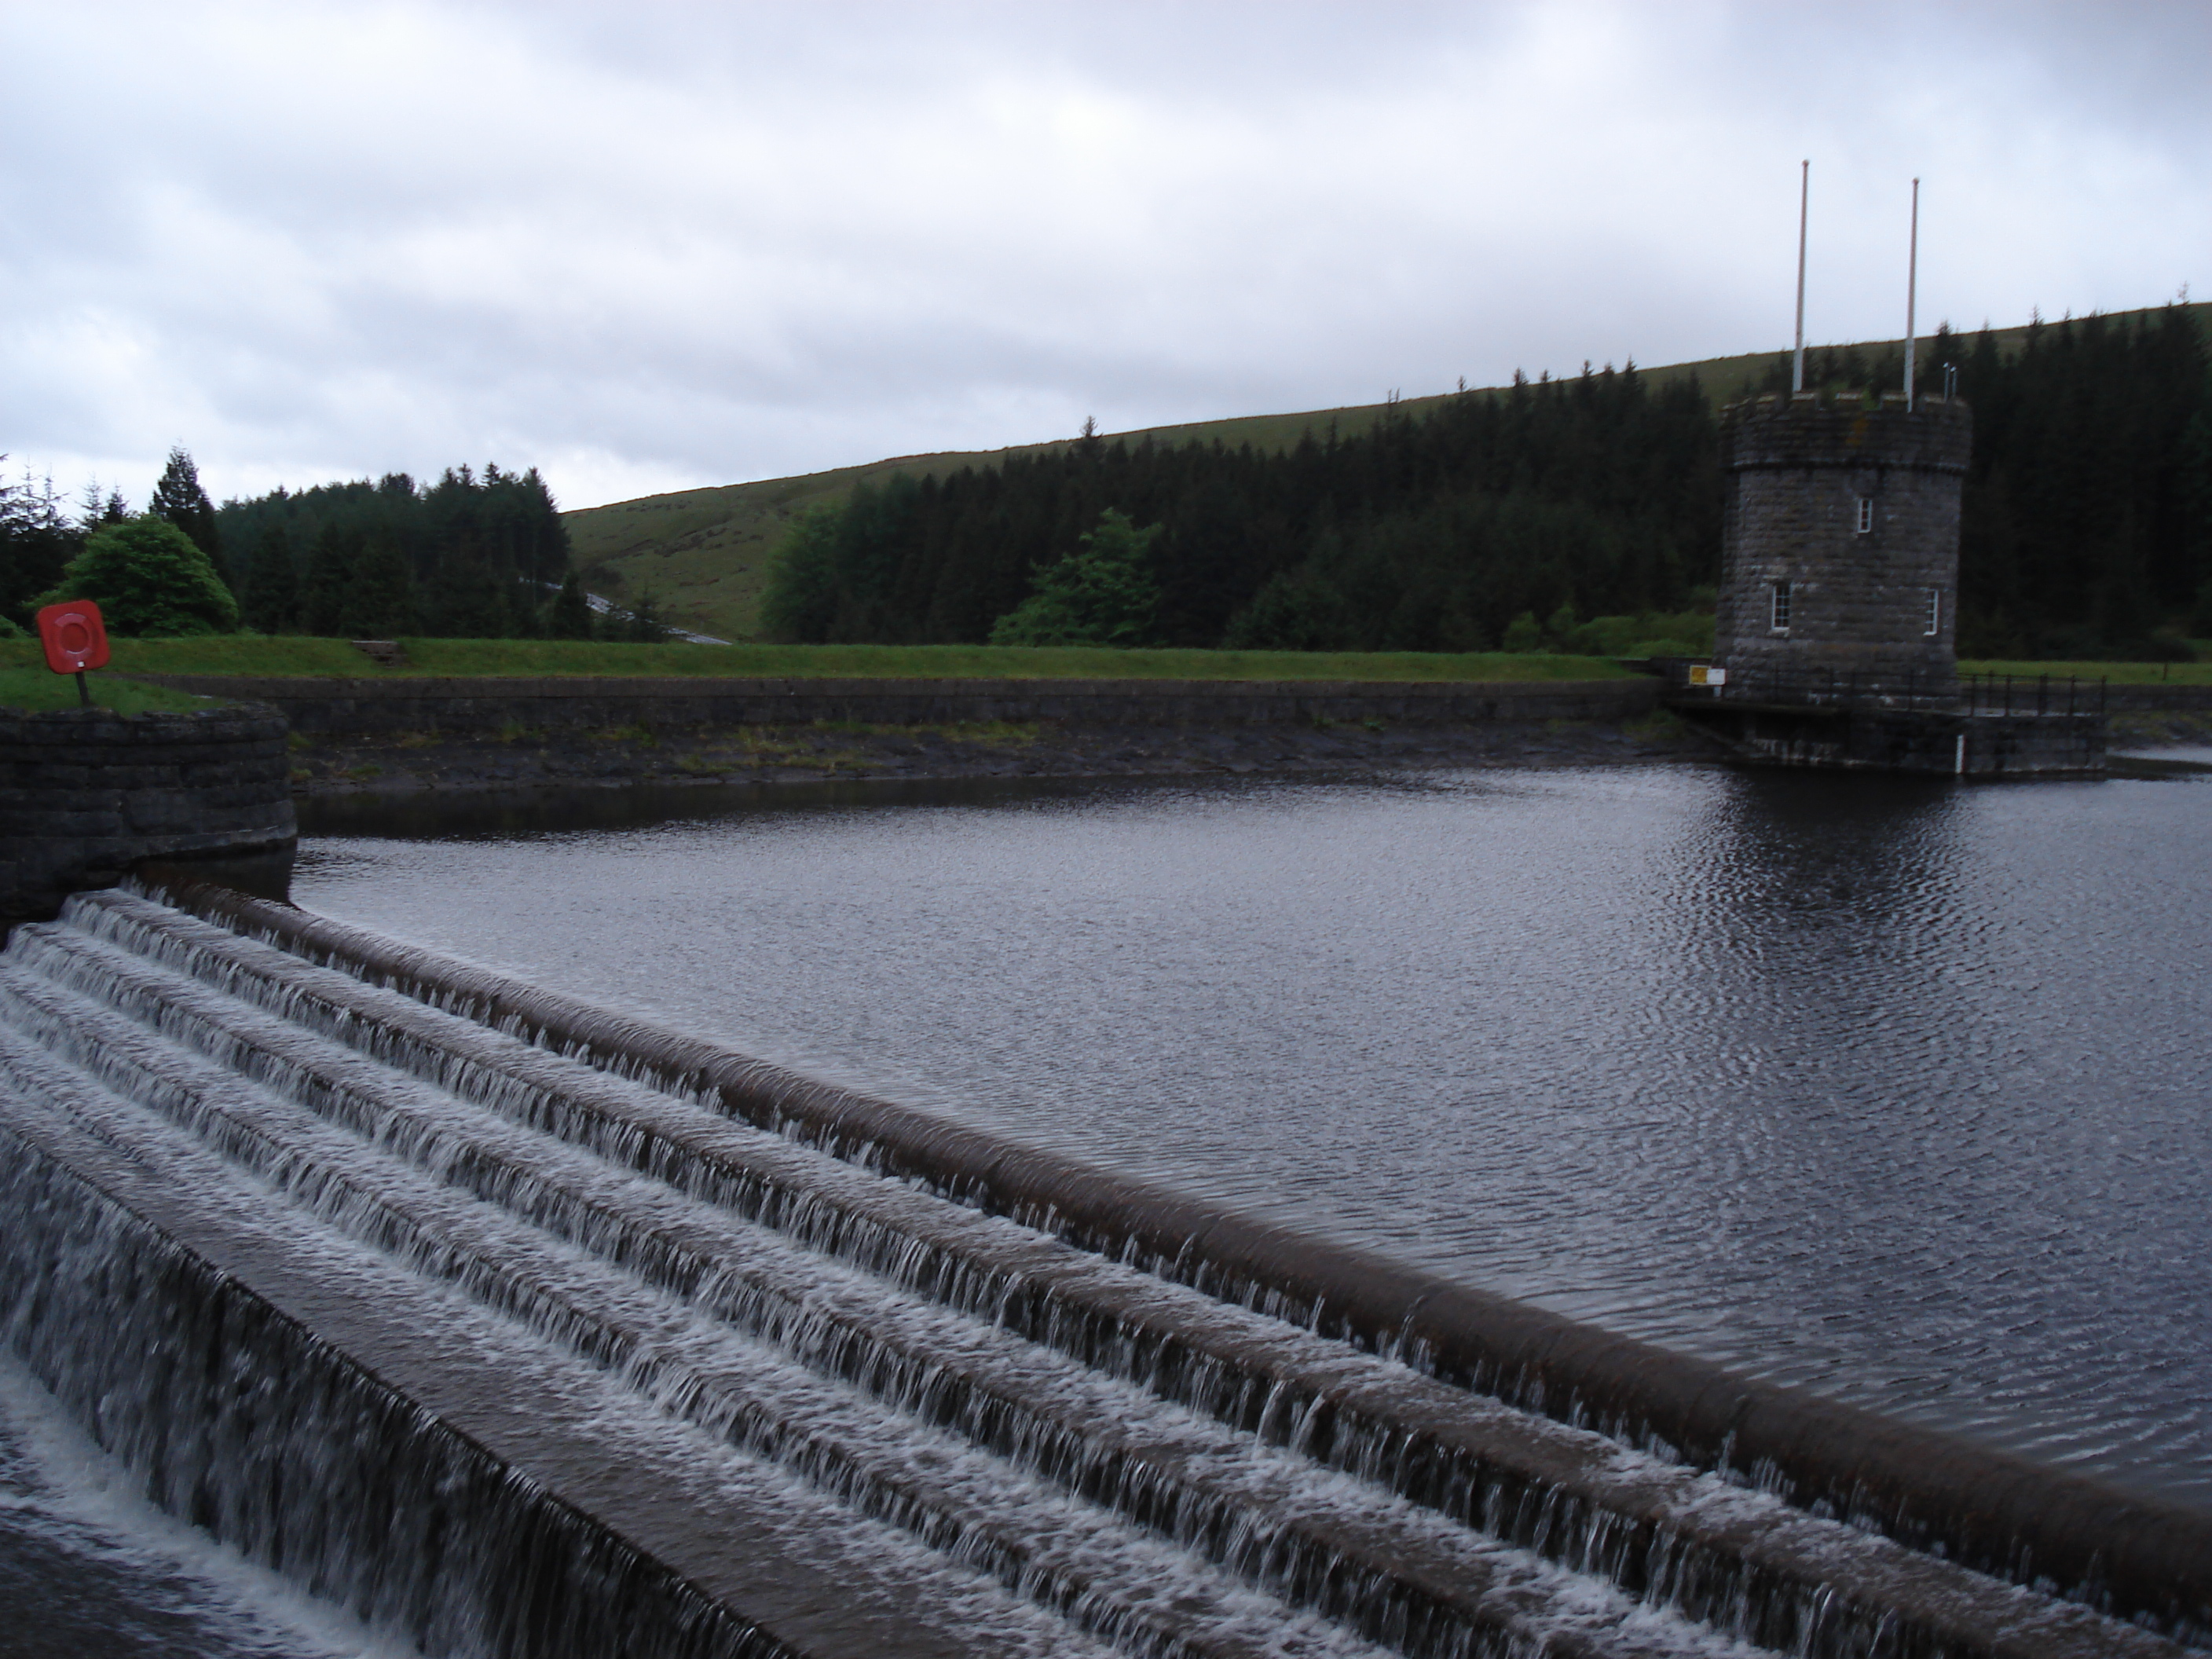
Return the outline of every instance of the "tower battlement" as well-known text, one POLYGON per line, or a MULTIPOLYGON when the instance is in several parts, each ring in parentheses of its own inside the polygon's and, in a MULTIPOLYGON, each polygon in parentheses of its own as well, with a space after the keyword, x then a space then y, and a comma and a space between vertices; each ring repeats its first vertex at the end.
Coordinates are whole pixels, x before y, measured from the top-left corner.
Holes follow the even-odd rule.
POLYGON ((1729 468, 1874 465, 1964 473, 1971 457, 1972 410, 1963 400, 1923 399, 1908 414, 1902 394, 1887 393, 1877 400, 1855 393, 1766 393, 1726 407, 1721 415, 1724 453, 1729 468))
POLYGON ((1728 671, 1730 696, 1756 696, 1759 687, 1831 674, 1871 684, 1914 683, 1923 690, 1954 681, 1960 490, 1972 449, 1972 411, 1962 400, 1925 400, 1909 411, 1901 394, 1881 398, 1771 393, 1732 405, 1723 413, 1726 491, 1714 663, 1728 671))

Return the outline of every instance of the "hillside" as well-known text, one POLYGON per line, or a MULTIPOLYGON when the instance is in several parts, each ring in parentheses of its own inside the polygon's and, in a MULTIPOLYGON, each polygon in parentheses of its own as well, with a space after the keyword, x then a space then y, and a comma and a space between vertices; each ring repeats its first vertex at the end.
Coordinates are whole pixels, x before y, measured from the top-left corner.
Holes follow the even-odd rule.
MULTIPOLYGON (((1074 441, 1071 437, 982 452, 953 452, 895 457, 823 472, 654 495, 565 514, 576 563, 592 589, 628 603, 650 591, 676 626, 737 641, 754 637, 770 558, 792 519, 809 507, 842 500, 857 483, 904 472, 918 477, 945 475, 1018 455, 1060 451, 1074 441)), ((1247 443, 1261 451, 1286 451, 1305 434, 1335 429, 1347 436, 1366 431, 1391 405, 1376 404, 1144 428, 1104 435, 1133 443, 1146 436, 1163 445, 1219 441, 1232 448, 1247 443)), ((1694 375, 1715 403, 1730 402, 1764 380, 1782 354, 1771 350, 1639 369, 1653 389, 1694 375)), ((1854 352, 1870 359, 1901 350, 1902 338, 1811 347, 1810 351, 1854 352)), ((2026 325, 1994 331, 2000 350, 2013 350, 2028 331, 2026 325)), ((1398 409, 1416 416, 1454 394, 1403 399, 1398 409)), ((2212 304, 2191 306, 2200 324, 2212 326, 2212 304)))

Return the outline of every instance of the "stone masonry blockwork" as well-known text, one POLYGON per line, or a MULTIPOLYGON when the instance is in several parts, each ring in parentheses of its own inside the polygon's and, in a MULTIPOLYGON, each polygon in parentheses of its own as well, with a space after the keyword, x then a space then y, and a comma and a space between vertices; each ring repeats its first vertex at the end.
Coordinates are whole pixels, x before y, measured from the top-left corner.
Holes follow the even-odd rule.
POLYGON ((1864 686, 1933 688, 1955 680, 1955 622, 1960 495, 1972 444, 1972 412, 1963 402, 1924 401, 1909 413, 1898 396, 1871 407, 1861 400, 1771 394, 1733 406, 1723 416, 1727 487, 1714 662, 1729 672, 1730 695, 1757 696, 1758 686, 1830 676, 1864 686), (1787 629, 1771 627, 1774 583, 1790 584, 1787 629), (1926 632, 1929 591, 1940 594, 1937 631, 1926 632), (1869 528, 1860 532, 1860 501, 1871 503, 1869 528))
POLYGON ((212 860, 266 855, 287 862, 296 835, 284 716, 270 708, 231 707, 192 713, 121 716, 105 711, 0 712, 0 921, 52 916, 68 891, 111 884, 145 859, 212 860))

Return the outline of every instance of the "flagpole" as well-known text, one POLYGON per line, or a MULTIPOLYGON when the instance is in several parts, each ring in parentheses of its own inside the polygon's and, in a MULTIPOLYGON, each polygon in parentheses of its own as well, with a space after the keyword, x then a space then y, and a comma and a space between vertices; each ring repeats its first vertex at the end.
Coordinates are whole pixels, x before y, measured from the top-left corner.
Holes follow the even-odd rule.
POLYGON ((1911 229, 1909 246, 1907 324, 1904 360, 1904 388, 1907 411, 1911 412, 1915 405, 1915 386, 1917 204, 1919 180, 1917 177, 1912 180, 1911 229))
POLYGON ((1801 223, 1796 296, 1796 341, 1792 374, 1792 392, 1802 392, 1804 388, 1804 315, 1807 248, 1807 219, 1809 185, 1809 159, 1801 161, 1801 223))

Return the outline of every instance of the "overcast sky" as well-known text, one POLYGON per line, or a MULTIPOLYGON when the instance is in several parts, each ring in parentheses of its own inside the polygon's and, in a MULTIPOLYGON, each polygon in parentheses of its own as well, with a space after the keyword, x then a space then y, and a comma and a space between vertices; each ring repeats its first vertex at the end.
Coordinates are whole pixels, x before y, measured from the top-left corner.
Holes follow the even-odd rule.
POLYGON ((0 447, 74 493, 94 475, 143 503, 171 443, 188 447, 216 497, 466 461, 540 466, 567 507, 927 451, 999 447, 1073 433, 1377 400, 1632 357, 1647 364, 1786 345, 1790 333, 1799 159, 1814 161, 1808 332, 1818 341, 1901 333, 1909 179, 1923 176, 1923 326, 2160 304, 2192 279, 2212 298, 2212 5, 1642 4, 122 4, 0 0, 0 447))

